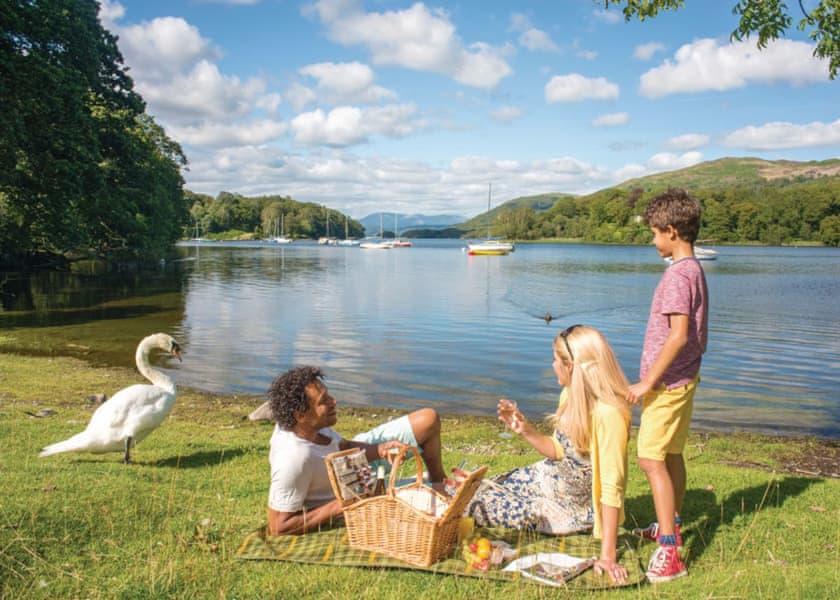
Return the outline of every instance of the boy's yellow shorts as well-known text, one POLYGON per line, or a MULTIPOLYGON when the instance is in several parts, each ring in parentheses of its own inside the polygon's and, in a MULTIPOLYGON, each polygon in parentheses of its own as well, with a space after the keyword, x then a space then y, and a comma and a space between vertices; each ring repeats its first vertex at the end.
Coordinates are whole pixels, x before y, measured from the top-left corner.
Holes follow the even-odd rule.
POLYGON ((693 410, 693 399, 699 379, 699 374, 688 384, 669 390, 663 386, 655 389, 646 395, 643 401, 637 446, 637 454, 639 458, 664 461, 667 454, 682 454, 688 437, 690 422, 693 410))

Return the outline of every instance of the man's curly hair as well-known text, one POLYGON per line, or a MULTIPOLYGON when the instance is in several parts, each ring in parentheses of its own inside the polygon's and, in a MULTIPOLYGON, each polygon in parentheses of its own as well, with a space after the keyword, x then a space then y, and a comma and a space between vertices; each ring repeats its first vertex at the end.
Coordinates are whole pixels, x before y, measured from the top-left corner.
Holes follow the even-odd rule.
POLYGON ((268 391, 269 405, 273 418, 280 427, 286 430, 292 430, 297 422, 294 415, 295 411, 305 412, 308 407, 308 399, 304 389, 313 382, 322 381, 325 376, 319 367, 304 366, 291 369, 274 379, 268 391))

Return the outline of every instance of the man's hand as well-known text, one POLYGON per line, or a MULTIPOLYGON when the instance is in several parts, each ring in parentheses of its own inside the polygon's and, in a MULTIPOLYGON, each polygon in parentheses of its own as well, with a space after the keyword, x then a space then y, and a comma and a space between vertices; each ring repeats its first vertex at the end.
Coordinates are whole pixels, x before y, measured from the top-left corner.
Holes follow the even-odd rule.
POLYGON ((400 450, 404 448, 410 448, 412 447, 398 440, 392 440, 381 443, 377 447, 377 454, 380 459, 386 459, 391 464, 392 464, 400 450))

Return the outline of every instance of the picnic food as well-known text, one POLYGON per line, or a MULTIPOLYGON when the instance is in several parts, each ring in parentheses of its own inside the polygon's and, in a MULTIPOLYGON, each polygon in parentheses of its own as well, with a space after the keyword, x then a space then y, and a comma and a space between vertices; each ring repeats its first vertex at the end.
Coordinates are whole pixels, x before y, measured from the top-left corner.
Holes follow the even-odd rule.
POLYGON ((504 562, 518 555, 518 551, 513 548, 506 542, 499 540, 490 540, 485 537, 474 537, 465 542, 462 548, 462 556, 467 563, 468 569, 489 570, 491 567, 500 565, 504 562))

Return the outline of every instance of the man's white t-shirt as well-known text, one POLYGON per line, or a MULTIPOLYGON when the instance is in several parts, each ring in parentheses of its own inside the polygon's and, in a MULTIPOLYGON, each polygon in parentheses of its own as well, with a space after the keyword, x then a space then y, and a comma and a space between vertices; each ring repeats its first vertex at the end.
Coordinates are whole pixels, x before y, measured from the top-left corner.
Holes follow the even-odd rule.
POLYGON ((328 445, 321 445, 302 439, 292 432, 275 425, 274 431, 271 438, 269 458, 271 471, 271 481, 269 495, 269 507, 278 512, 297 512, 305 508, 308 510, 334 500, 335 496, 329 481, 324 458, 329 454, 339 450, 339 443, 343 438, 331 428, 320 429, 320 433, 331 439, 328 445))

